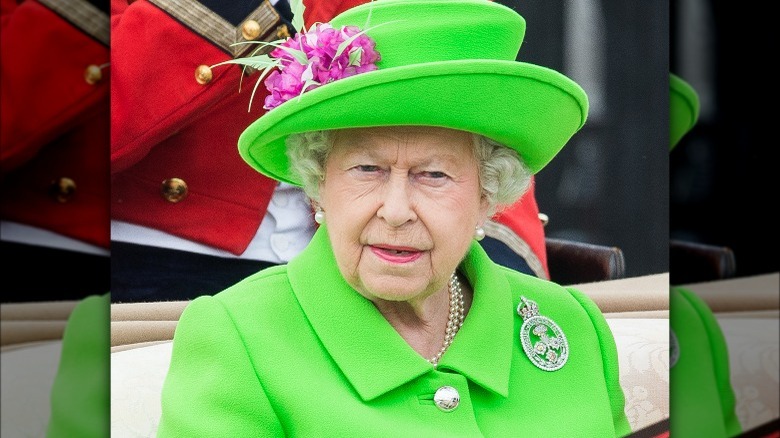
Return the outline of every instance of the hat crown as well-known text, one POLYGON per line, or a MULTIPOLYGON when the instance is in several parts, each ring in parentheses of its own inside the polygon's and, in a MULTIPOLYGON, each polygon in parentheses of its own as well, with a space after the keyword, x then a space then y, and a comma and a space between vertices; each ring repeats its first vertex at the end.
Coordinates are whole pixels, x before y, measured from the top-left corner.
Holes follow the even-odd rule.
POLYGON ((357 26, 373 39, 381 58, 375 65, 380 69, 433 62, 473 59, 482 59, 515 61, 525 33, 525 20, 517 13, 508 7, 486 0, 376 0, 351 9, 334 18, 330 24, 337 29, 343 26, 357 26))

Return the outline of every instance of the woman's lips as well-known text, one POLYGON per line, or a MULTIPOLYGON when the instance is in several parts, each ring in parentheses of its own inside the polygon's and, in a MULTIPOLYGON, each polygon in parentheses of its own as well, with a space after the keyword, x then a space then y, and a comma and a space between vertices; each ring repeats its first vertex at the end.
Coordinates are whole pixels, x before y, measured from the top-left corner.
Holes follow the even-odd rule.
POLYGON ((370 245, 369 247, 374 254, 381 259, 392 263, 396 263, 400 264, 413 262, 421 257, 424 252, 415 248, 384 245, 370 245))

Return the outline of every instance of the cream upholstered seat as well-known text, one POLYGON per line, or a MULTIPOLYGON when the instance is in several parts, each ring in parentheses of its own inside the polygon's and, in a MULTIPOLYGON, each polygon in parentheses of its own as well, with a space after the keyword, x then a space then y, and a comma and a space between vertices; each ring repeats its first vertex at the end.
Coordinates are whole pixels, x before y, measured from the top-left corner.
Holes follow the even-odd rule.
POLYGON ((61 340, 45 340, 9 346, 4 346, 0 353, 1 393, 0 408, 2 412, 0 424, 0 437, 45 437, 51 411, 49 396, 56 374, 62 344, 61 340))
POLYGON ((5 303, 0 306, 0 369, 2 384, 0 388, 0 437, 45 437, 51 410, 49 400, 49 396, 57 371, 62 344, 61 338, 69 316, 78 302, 72 301, 49 301, 51 302, 5 303))

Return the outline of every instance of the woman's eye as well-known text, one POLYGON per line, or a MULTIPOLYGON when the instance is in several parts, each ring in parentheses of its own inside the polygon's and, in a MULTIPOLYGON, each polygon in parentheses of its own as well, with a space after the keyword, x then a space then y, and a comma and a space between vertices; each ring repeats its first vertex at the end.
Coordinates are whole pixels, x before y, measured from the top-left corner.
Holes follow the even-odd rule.
POLYGON ((422 183, 429 186, 438 187, 445 185, 449 180, 449 176, 447 173, 440 171, 422 171, 417 174, 416 177, 417 180, 422 183))
POLYGON ((380 170, 379 166, 373 165, 359 165, 355 167, 360 171, 363 172, 368 172, 368 173, 372 172, 376 172, 380 170))
POLYGON ((437 171, 430 171, 428 172, 424 172, 424 176, 434 179, 445 178, 448 176, 443 172, 437 171))

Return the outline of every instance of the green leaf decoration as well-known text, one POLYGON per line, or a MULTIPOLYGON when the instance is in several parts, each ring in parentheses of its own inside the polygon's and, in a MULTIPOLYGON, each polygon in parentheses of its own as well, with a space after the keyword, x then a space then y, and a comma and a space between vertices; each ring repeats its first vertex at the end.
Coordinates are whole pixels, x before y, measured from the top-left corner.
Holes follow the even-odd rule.
POLYGON ((308 65, 306 69, 303 72, 301 76, 301 80, 305 81, 303 82, 309 81, 313 79, 313 75, 312 66, 308 65))
POLYGON ((305 53, 301 50, 295 49, 288 47, 282 45, 284 40, 277 40, 272 42, 256 41, 253 43, 260 44, 266 46, 270 46, 281 49, 288 53, 296 59, 300 64, 304 65, 308 65, 308 59, 305 53))
POLYGON ((373 29, 389 24, 398 22, 401 20, 394 20, 396 21, 391 21, 380 24, 366 29, 352 36, 341 43, 338 48, 334 56, 334 59, 338 58, 349 45, 357 38, 363 34, 373 29))
POLYGON ((281 62, 277 60, 273 65, 267 66, 261 73, 256 82, 251 94, 248 108, 248 112, 250 112, 252 106, 253 100, 260 83, 261 83, 267 74, 275 67, 281 62))
POLYGON ((302 96, 305 91, 307 91, 308 88, 313 85, 319 85, 321 84, 317 81, 313 80, 308 80, 304 82, 301 93, 299 96, 299 99, 301 95, 302 96))
POLYGON ((304 25, 304 15, 305 5, 303 4, 303 0, 290 0, 289 3, 293 16, 292 24, 295 30, 299 32, 305 32, 304 25))
POLYGON ((349 61, 348 65, 351 66, 360 66, 361 56, 362 58, 363 51, 362 47, 358 47, 358 48, 349 53, 349 61))
POLYGON ((278 60, 272 58, 265 54, 249 57, 231 59, 212 65, 211 68, 228 64, 233 64, 245 66, 253 68, 258 70, 264 68, 269 65, 278 65, 278 60))
POLYGON ((307 91, 308 88, 313 85, 320 85, 320 83, 314 80, 306 80, 303 84, 303 86, 299 95, 298 96, 298 100, 300 100, 305 91, 307 91))
POLYGON ((369 28, 370 26, 373 9, 373 1, 375 0, 371 0, 370 3, 369 9, 365 25, 362 27, 366 28, 369 28))

